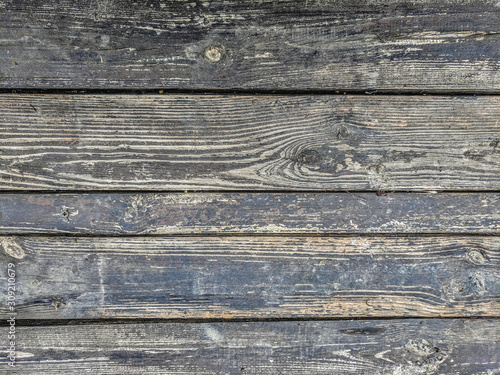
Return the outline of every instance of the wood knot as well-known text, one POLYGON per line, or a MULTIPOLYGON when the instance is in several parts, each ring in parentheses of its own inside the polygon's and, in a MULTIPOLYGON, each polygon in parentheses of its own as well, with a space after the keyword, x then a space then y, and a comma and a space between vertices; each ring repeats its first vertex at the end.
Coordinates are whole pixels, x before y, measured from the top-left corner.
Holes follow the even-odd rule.
POLYGON ((415 353, 420 355, 424 355, 428 356, 434 353, 435 353, 437 348, 430 344, 427 340, 423 339, 415 339, 408 341, 405 347, 407 350, 415 353))
POLYGON ((448 357, 447 352, 432 344, 428 341, 424 339, 412 339, 404 347, 405 351, 403 355, 404 359, 411 363, 412 361, 416 365, 424 368, 422 373, 435 373, 440 365, 448 357))
POLYGON ((0 245, 7 254, 12 257, 17 259, 21 259, 25 257, 25 253, 23 248, 22 247, 14 237, 5 237, 0 239, 0 245))
POLYGON ((340 125, 342 126, 339 126, 336 132, 336 137, 338 140, 342 140, 348 138, 350 135, 349 131, 345 125, 340 125))
POLYGON ((369 172, 373 174, 381 174, 385 171, 385 167, 383 164, 379 163, 378 164, 374 164, 369 166, 368 169, 369 172))
POLYGON ((476 272, 476 273, 467 275, 459 276, 451 279, 448 283, 444 285, 442 290, 444 294, 451 301, 458 301, 466 299, 474 298, 478 298, 486 293, 485 278, 481 273, 476 272))
POLYGON ((321 161, 321 157, 319 153, 317 151, 313 150, 307 150, 300 152, 297 158, 298 162, 305 164, 316 164, 320 162, 321 161))
POLYGON ((477 265, 482 265, 488 262, 489 260, 486 254, 483 250, 471 248, 467 250, 466 255, 466 259, 469 263, 477 265))
POLYGON ((225 53, 225 49, 223 46, 219 45, 214 45, 207 47, 204 51, 204 55, 205 59, 212 63, 216 63, 222 60, 223 57, 225 53))

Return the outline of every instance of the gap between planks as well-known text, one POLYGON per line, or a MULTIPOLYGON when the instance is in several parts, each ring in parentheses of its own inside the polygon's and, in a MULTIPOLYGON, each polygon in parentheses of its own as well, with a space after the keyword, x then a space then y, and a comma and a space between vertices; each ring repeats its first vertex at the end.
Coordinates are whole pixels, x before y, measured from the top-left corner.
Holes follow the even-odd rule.
MULTIPOLYGON (((283 322, 327 322, 346 321, 353 322, 360 321, 364 322, 373 321, 383 322, 412 320, 413 321, 418 320, 423 322, 427 320, 432 321, 449 320, 474 321, 479 320, 496 321, 500 321, 500 315, 498 316, 483 316, 467 317, 455 316, 433 317, 424 316, 406 317, 394 317, 390 316, 382 317, 322 317, 316 318, 312 317, 302 318, 293 317, 285 318, 248 318, 242 319, 220 318, 209 318, 197 319, 193 318, 183 319, 147 318, 119 319, 25 319, 20 319, 16 318, 16 326, 32 327, 69 326, 76 326, 89 325, 93 326, 106 325, 147 324, 200 324, 223 323, 260 323, 283 322)), ((7 320, 0 320, 0 327, 7 327, 11 325, 7 320)))

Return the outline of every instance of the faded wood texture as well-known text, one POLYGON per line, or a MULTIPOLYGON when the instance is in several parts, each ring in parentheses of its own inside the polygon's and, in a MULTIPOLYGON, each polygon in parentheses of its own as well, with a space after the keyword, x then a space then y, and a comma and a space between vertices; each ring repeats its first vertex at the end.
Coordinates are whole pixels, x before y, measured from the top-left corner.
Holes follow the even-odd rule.
POLYGON ((500 189, 500 97, 380 96, 244 96, 155 95, 149 96, 115 95, 1 95, 0 100, 0 189, 63 190, 292 190, 429 190, 440 189, 471 190, 500 189))
POLYGON ((422 194, 396 193, 380 196, 375 193, 278 193, 273 194, 255 193, 148 193, 139 194, 0 194, 0 234, 75 234, 119 235, 156 234, 313 234, 410 233, 471 234, 500 234, 500 193, 452 193, 422 194))
MULTIPOLYGON (((499 373, 500 327, 498 320, 410 320, 263 322, 180 324, 172 323, 53 326, 21 326, 17 328, 19 336, 17 374, 80 374, 84 373, 103 374, 349 374, 397 375, 436 374, 450 375, 463 374, 485 375, 499 373)), ((0 329, 0 345, 6 341, 7 327, 0 329)), ((0 363, 6 363, 6 356, 1 356, 0 363)))
POLYGON ((419 0, 410 2, 401 0, 283 1, 185 1, 137 2, 126 0, 83 0, 76 3, 71 0, 0 0, 0 86, 7 88, 121 88, 272 89, 352 89, 411 90, 487 92, 499 92, 499 54, 500 8, 497 0, 419 0))
MULTIPOLYGON (((15 262, 17 275, 16 308, 18 319, 153 318, 178 319, 192 318, 199 319, 375 317, 500 317, 500 237, 437 237, 381 238, 353 237, 347 238, 267 237, 188 237, 178 238, 124 237, 97 238, 37 237, 0 237, 2 263, 15 262)), ((4 314, 8 315, 7 306, 2 306, 4 314)))

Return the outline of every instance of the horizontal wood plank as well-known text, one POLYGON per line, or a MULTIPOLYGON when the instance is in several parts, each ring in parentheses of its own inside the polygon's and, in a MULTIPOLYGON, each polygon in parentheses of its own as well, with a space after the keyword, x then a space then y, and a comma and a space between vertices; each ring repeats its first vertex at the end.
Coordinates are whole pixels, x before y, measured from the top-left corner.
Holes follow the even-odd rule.
POLYGON ((71 0, 1 0, 0 9, 5 16, 0 18, 0 86, 6 88, 164 88, 231 89, 316 89, 447 90, 481 92, 498 92, 500 87, 499 59, 500 8, 497 0, 443 1, 416 0, 411 2, 400 0, 339 1, 335 0, 302 2, 282 0, 192 1, 135 2, 128 0, 83 0, 76 3, 71 0))
POLYGON ((424 194, 396 193, 379 196, 375 193, 282 193, 278 194, 248 193, 169 193, 114 194, 0 194, 0 234, 72 234, 76 235, 201 234, 333 234, 391 233, 410 234, 415 233, 466 234, 500 234, 500 193, 428 193, 424 194))
POLYGON ((143 96, 121 95, 0 95, 0 190, 178 190, 352 190, 500 190, 500 97, 380 96, 245 96, 153 95, 143 96))
MULTIPOLYGON (((500 326, 498 320, 410 320, 381 321, 332 321, 268 322, 180 324, 176 323, 52 326, 18 326, 16 330, 18 339, 16 375, 42 373, 46 375, 94 373, 103 374, 326 374, 355 374, 394 375, 437 374, 449 375, 462 374, 494 374, 498 372, 500 326)), ((6 348, 7 328, 1 327, 0 332, 0 347, 6 348)), ((7 364, 8 358, 2 354, 0 364, 7 364)))
MULTIPOLYGON (((500 316, 500 237, 350 238, 218 237, 174 238, 128 237, 95 238, 37 237, 0 237, 2 265, 14 261, 17 276, 16 309, 18 319, 151 318, 181 319, 186 318, 213 318, 220 319, 268 318, 395 317, 429 317, 500 316)), ((2 306, 2 312, 8 315, 7 306, 2 306)))

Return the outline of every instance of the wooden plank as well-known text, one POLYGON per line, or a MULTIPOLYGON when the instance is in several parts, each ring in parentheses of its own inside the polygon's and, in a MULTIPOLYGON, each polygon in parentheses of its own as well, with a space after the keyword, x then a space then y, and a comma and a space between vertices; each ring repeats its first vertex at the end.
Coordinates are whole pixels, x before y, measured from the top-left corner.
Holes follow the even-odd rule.
MULTIPOLYGON (((17 284, 16 305, 19 319, 150 318, 182 319, 186 318, 215 319, 370 317, 427 317, 500 316, 500 237, 440 237, 378 238, 356 237, 343 238, 271 237, 191 237, 173 238, 143 237, 77 238, 37 237, 0 237, 3 250, 1 257, 4 266, 10 261, 16 264, 17 284)), ((7 314, 7 305, 1 311, 7 314)))
POLYGON ((178 190, 390 190, 483 190, 500 189, 500 97, 378 96, 245 96, 154 95, 142 96, 120 95, 1 95, 0 103, 0 189, 61 190, 178 190))
POLYGON ((336 233, 340 234, 383 233, 500 234, 500 193, 456 193, 420 194, 396 193, 380 196, 375 193, 285 193, 275 194, 253 193, 128 193, 116 194, 0 194, 0 234, 33 234, 37 233, 110 235, 165 234, 296 234, 336 233))
MULTIPOLYGON (((498 320, 442 320, 426 319, 426 320, 261 322, 182 324, 173 323, 51 326, 18 326, 16 330, 18 336, 16 374, 75 374, 88 373, 111 374, 329 374, 394 374, 405 375, 428 374, 495 374, 499 371, 500 327, 498 320)), ((7 328, 1 327, 0 332, 0 345, 6 348, 7 328)), ((9 359, 1 355, 0 363, 5 365, 9 359)))
POLYGON ((500 11, 497 0, 443 1, 416 0, 411 2, 400 0, 339 1, 334 0, 302 2, 284 0, 187 2, 172 0, 151 3, 126 0, 81 0, 77 5, 71 0, 1 0, 0 5, 4 16, 0 18, 0 86, 7 88, 140 88, 255 89, 319 89, 446 90, 482 92, 498 92, 500 86, 498 57, 500 25, 500 11))

